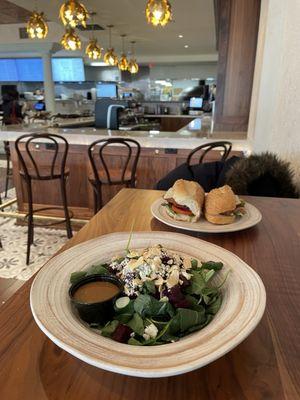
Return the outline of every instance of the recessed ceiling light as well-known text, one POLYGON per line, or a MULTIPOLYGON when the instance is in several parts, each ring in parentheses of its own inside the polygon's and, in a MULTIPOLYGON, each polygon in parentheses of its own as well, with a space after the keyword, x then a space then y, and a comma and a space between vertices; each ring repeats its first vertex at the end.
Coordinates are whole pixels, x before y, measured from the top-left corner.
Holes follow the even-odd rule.
POLYGON ((178 35, 179 38, 183 38, 183 35, 179 34, 181 35, 178 35))
POLYGON ((186 45, 183 47, 188 48, 189 48, 189 45, 186 45))

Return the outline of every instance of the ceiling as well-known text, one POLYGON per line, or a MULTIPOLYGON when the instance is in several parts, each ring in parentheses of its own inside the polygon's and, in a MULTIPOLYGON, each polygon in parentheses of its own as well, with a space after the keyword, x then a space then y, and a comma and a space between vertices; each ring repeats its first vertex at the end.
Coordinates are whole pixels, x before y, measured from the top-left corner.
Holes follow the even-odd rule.
MULTIPOLYGON (((127 34, 127 48, 131 40, 137 41, 136 48, 138 57, 149 62, 158 60, 165 61, 215 61, 217 57, 215 28, 214 5, 214 0, 170 0, 173 10, 173 22, 162 28, 154 28, 146 22, 144 13, 147 0, 81 0, 89 10, 98 13, 92 21, 105 28, 109 24, 114 24, 113 43, 116 50, 121 51, 121 34, 127 34), (178 38, 181 34, 184 38, 178 38)), ((27 18, 26 10, 34 10, 36 0, 12 0, 11 13, 17 18, 5 19, 9 9, 6 0, 0 0, 1 7, 0 12, 0 24, 4 22, 8 23, 25 22, 27 18), (22 7, 16 14, 14 6, 16 6, 22 7), (2 2, 6 4, 5 8, 2 7, 2 2), (23 9, 23 13, 19 11, 23 9)), ((59 42, 62 30, 60 25, 55 29, 56 24, 62 25, 58 19, 58 12, 63 0, 37 0, 38 9, 44 11, 48 20, 52 22, 50 29, 54 29, 47 41, 59 42)), ((103 47, 108 47, 108 32, 105 30, 95 33, 103 47)), ((88 40, 89 32, 80 32, 81 38, 88 40)), ((1 32, 6 26, 0 25, 1 32)), ((15 41, 20 42, 16 36, 15 41)))

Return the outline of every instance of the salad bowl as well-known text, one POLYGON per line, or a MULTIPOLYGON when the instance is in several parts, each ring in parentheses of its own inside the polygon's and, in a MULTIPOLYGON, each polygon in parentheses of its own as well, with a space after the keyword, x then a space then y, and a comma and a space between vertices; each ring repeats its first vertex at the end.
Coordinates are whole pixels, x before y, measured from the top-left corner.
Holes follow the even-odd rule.
POLYGON ((128 242, 129 233, 125 232, 102 236, 74 247, 55 257, 48 262, 37 275, 31 287, 30 300, 31 308, 35 321, 43 332, 58 346, 86 363, 112 372, 141 377, 164 377, 186 373, 206 365, 227 353, 244 340, 258 324, 264 312, 266 300, 266 295, 263 283, 257 273, 233 253, 205 241, 180 234, 167 232, 134 232, 130 247, 134 249, 142 249, 160 244, 171 251, 200 260, 221 262, 225 265, 215 279, 216 284, 221 283, 230 269, 228 277, 222 288, 222 305, 212 321, 201 330, 183 337, 177 342, 149 347, 135 346, 114 342, 109 338, 104 337, 84 323, 74 311, 69 300, 70 275, 75 271, 84 271, 94 263, 105 262, 113 257, 124 253, 128 242))

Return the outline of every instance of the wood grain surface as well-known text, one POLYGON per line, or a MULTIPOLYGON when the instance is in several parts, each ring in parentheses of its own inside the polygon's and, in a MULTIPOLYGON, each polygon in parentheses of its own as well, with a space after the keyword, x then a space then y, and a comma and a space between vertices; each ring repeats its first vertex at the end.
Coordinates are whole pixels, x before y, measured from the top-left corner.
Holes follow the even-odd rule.
MULTIPOLYGON (((205 399, 220 400, 296 400, 300 398, 300 364, 299 360, 300 326, 299 310, 300 294, 299 286, 300 230, 299 200, 260 198, 247 198, 253 204, 263 213, 263 221, 254 228, 238 233, 211 235, 192 234, 222 246, 238 255, 256 270, 263 279, 267 292, 267 310, 261 322, 254 332, 238 347, 217 361, 197 371, 176 377, 159 379, 147 379, 127 377, 103 371, 81 362, 57 347, 39 330, 32 318, 29 306, 29 294, 31 282, 27 283, 1 307, 0 326, 0 398, 7 400, 23 399, 54 400, 100 399, 111 400, 128 399, 133 400, 176 399, 200 400, 205 399)), ((154 230, 177 231, 162 224, 151 217, 150 206, 162 193, 155 191, 124 189, 110 202, 78 233, 66 244, 62 250, 103 234, 113 232, 130 230, 133 219, 137 231, 154 230)))

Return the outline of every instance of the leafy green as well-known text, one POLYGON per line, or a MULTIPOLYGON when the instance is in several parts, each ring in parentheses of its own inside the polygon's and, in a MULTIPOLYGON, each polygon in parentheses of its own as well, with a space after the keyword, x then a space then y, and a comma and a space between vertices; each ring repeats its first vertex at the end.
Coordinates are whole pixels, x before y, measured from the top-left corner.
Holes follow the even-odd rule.
POLYGON ((78 282, 83 278, 86 276, 87 272, 85 271, 76 271, 78 272, 73 272, 70 277, 70 283, 73 284, 77 283, 78 282))
POLYGON ((154 281, 149 281, 151 280, 144 282, 143 288, 142 289, 142 293, 145 294, 155 294, 156 292, 156 287, 154 281))
POLYGON ((154 317, 158 316, 165 317, 173 317, 174 313, 173 306, 168 302, 161 302, 149 295, 140 294, 134 302, 134 310, 142 316, 143 318, 148 317, 154 317))
POLYGON ((115 306, 116 315, 115 313, 115 319, 124 324, 127 324, 132 318, 135 311, 134 310, 134 301, 132 300, 130 300, 129 304, 125 307, 121 309, 117 309, 115 306))
POLYGON ((109 337, 114 333, 119 324, 119 321, 113 320, 109 322, 101 329, 101 332, 102 336, 109 337))
POLYGON ((202 271, 200 270, 196 270, 194 271, 190 281, 190 285, 186 290, 186 291, 188 294, 192 294, 201 295, 203 289, 206 287, 207 283, 205 279, 202 274, 202 271))
POLYGON ((127 324, 127 326, 131 328, 134 332, 141 336, 143 335, 144 331, 144 322, 140 315, 138 313, 134 313, 132 318, 127 324))
POLYGON ((87 271, 86 276, 95 275, 93 274, 107 275, 111 275, 108 270, 106 264, 99 264, 95 265, 92 265, 87 271))
POLYGON ((128 343, 129 345, 142 346, 143 344, 138 340, 132 337, 132 338, 129 339, 128 343))
POLYGON ((207 309, 207 313, 210 314, 215 315, 219 310, 221 306, 222 302, 222 296, 220 295, 218 296, 216 296, 213 302, 209 304, 208 308, 207 309))
POLYGON ((191 260, 191 265, 192 269, 197 269, 198 265, 198 260, 194 259, 191 260))
POLYGON ((205 321, 206 317, 205 315, 205 311, 204 307, 203 310, 198 312, 190 309, 184 309, 178 308, 175 316, 171 321, 170 328, 170 332, 173 334, 183 333, 194 326, 201 324, 205 321))
POLYGON ((202 262, 201 268, 204 269, 218 271, 222 269, 223 267, 223 263, 221 262, 207 261, 209 262, 202 262))

